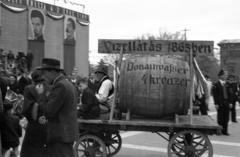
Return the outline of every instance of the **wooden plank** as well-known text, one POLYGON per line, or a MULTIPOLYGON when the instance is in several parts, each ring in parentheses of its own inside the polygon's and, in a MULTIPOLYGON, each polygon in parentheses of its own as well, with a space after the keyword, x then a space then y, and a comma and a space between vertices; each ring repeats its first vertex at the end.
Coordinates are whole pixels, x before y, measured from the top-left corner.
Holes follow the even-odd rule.
POLYGON ((201 129, 211 129, 209 130, 216 129, 221 129, 221 127, 211 118, 213 117, 205 116, 193 116, 193 125, 189 125, 189 121, 190 117, 188 116, 179 116, 179 124, 175 123, 174 118, 156 119, 147 119, 143 117, 132 117, 131 121, 121 120, 106 121, 100 120, 90 120, 78 119, 78 123, 80 124, 84 124, 89 125, 87 124, 101 125, 103 124, 111 126, 119 125, 134 126, 138 127, 147 126, 157 127, 170 128, 170 127, 177 128, 181 128, 192 129, 196 128, 201 129))
POLYGON ((194 41, 172 40, 125 40, 105 39, 99 39, 98 42, 98 53, 115 54, 119 53, 121 47, 123 47, 123 50, 124 54, 156 54, 177 55, 189 55, 191 49, 194 54, 199 55, 209 55, 213 56, 213 48, 214 42, 212 41, 194 41))
POLYGON ((119 60, 116 66, 115 67, 115 73, 114 77, 115 81, 114 87, 115 87, 113 99, 111 107, 110 117, 110 121, 114 120, 113 119, 113 116, 116 105, 118 92, 118 82, 120 75, 118 73, 119 70, 117 69, 122 66, 121 65, 123 54, 123 47, 122 49, 121 47, 119 60))

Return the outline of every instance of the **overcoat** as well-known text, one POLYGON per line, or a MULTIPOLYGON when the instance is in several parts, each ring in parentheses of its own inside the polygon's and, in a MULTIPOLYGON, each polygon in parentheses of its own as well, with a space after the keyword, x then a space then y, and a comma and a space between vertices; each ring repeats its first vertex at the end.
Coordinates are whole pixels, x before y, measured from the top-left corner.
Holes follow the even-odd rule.
MULTIPOLYGON (((34 120, 31 115, 31 111, 35 102, 38 103, 38 95, 35 89, 37 85, 30 85, 25 87, 24 94, 24 101, 22 110, 22 114, 26 117, 28 121, 28 125, 26 129, 26 131, 23 142, 20 155, 22 157, 32 156, 37 157, 47 157, 48 153, 47 142, 47 126, 39 123, 39 122, 34 120)), ((47 98, 50 93, 51 89, 51 86, 45 85, 44 88, 44 94, 47 100, 47 98)), ((39 109, 37 119, 42 116, 44 115, 42 113, 39 109)))
POLYGON ((56 142, 61 143, 66 143, 73 142, 78 140, 79 133, 77 119, 77 108, 78 98, 77 91, 73 84, 67 80, 62 76, 60 76, 60 77, 56 79, 54 83, 53 82, 52 90, 49 96, 49 100, 43 98, 44 94, 39 95, 41 96, 41 97, 39 105, 40 110, 41 110, 48 120, 48 122, 47 141, 52 143, 56 142))

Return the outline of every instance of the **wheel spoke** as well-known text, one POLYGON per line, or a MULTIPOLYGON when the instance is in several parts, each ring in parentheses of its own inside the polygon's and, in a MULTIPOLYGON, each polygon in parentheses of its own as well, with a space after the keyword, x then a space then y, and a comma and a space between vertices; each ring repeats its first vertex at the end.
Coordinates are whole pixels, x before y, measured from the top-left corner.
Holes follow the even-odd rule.
POLYGON ((193 147, 197 148, 196 147, 200 145, 200 146, 204 146, 205 145, 201 143, 205 140, 203 139, 202 139, 198 142, 194 142, 197 144, 193 147))
POLYGON ((118 149, 112 145, 113 144, 108 145, 111 146, 114 150, 118 149))
POLYGON ((194 152, 194 156, 192 157, 201 157, 201 155, 199 155, 195 153, 194 152))
POLYGON ((186 153, 182 150, 178 150, 180 151, 172 151, 171 154, 175 154, 184 153, 184 154, 186 153))
POLYGON ((111 152, 110 147, 107 147, 109 153, 107 154, 111 154, 111 152))
POLYGON ((79 144, 81 145, 81 146, 85 148, 86 148, 86 144, 83 142, 79 144))
POLYGON ((188 141, 187 143, 186 138, 185 136, 184 141, 185 145, 188 146, 188 141))
POLYGON ((176 146, 180 146, 182 149, 183 145, 184 144, 174 142, 173 144, 176 146))
POLYGON ((117 134, 114 134, 116 135, 111 138, 113 139, 117 138, 117 134))
POLYGON ((76 149, 79 151, 85 152, 85 149, 76 149))
POLYGON ((101 146, 99 146, 97 147, 94 148, 95 151, 99 149, 101 146))
POLYGON ((90 146, 89 141, 90 140, 86 139, 86 146, 89 147, 90 146))

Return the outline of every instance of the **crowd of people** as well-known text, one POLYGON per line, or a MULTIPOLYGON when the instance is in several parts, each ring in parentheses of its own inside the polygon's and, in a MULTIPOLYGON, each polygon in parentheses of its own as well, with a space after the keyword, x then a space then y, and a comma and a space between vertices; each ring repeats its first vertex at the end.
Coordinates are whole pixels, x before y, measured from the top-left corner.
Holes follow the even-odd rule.
POLYGON ((18 154, 22 157, 31 156, 38 157, 45 157, 49 156, 54 157, 65 157, 74 156, 73 147, 74 142, 79 139, 79 134, 77 118, 90 119, 94 119, 100 117, 100 108, 99 104, 102 103, 106 105, 114 91, 114 87, 112 82, 108 76, 107 68, 104 66, 99 68, 87 78, 80 77, 78 74, 78 69, 74 67, 71 74, 67 76, 63 69, 60 69, 60 61, 55 59, 47 58, 42 59, 42 66, 34 70, 29 76, 25 75, 26 69, 20 67, 15 69, 14 73, 9 75, 2 71, 0 79, 0 83, 2 100, 0 110, 0 125, 2 145, 2 151, 3 157, 10 148, 11 150, 10 156, 17 156, 18 154), (10 101, 5 100, 6 94, 9 91, 14 92, 17 96, 22 95, 24 99, 21 108, 21 112, 18 114, 13 114, 14 104, 10 101), (18 152, 19 139, 22 135, 22 128, 25 129, 25 133, 20 152, 18 152))
MULTIPOLYGON (((79 134, 77 118, 84 119, 94 119, 99 118, 101 111, 101 105, 110 107, 109 102, 114 92, 114 85, 108 75, 108 71, 106 66, 101 66, 92 74, 87 78, 78 76, 78 69, 74 67, 71 74, 67 76, 63 69, 60 68, 60 61, 55 59, 47 58, 43 58, 41 67, 35 69, 29 76, 25 75, 26 69, 19 67, 15 69, 14 73, 9 75, 2 70, 0 80, 0 105, 0 123, 2 147, 3 156, 11 147, 11 156, 17 156, 18 152, 19 139, 22 135, 22 127, 26 131, 23 141, 20 153, 20 157, 32 156, 37 157, 61 157, 74 156, 73 145, 75 141, 79 139, 79 134), (17 114, 13 114, 14 104, 10 101, 6 99, 7 91, 12 91, 18 95, 22 95, 24 99, 21 108, 21 112, 17 114)), ((211 83, 209 78, 205 74, 205 78, 209 83, 217 112, 217 122, 222 128, 221 135, 229 135, 228 128, 229 118, 233 122, 237 123, 236 114, 236 106, 239 100, 239 85, 236 81, 234 75, 228 75, 223 68, 218 75, 220 80, 215 83, 211 83)), ((206 99, 206 95, 203 94, 201 97, 196 98, 195 103, 199 108, 201 115, 208 115, 209 103, 206 99)), ((197 111, 193 114, 199 114, 197 111)))

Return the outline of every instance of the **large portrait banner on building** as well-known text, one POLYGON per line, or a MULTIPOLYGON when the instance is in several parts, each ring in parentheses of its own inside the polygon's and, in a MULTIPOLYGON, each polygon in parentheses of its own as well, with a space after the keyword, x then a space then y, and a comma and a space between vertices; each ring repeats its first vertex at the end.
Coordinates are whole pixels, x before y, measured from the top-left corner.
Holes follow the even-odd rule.
POLYGON ((75 45, 76 43, 76 18, 74 17, 65 15, 64 24, 64 44, 71 45, 75 45))
POLYGON ((28 22, 29 20, 28 34, 28 38, 29 40, 33 40, 41 42, 45 41, 44 38, 44 29, 46 24, 45 15, 43 12, 43 11, 33 8, 32 7, 29 11, 29 18, 28 22))

